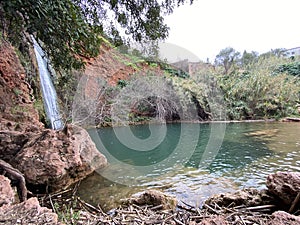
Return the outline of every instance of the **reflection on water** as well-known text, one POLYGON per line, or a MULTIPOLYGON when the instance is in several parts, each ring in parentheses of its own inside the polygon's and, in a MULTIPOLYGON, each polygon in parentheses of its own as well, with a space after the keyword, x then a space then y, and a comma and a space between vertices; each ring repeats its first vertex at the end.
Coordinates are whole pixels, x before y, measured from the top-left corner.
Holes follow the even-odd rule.
POLYGON ((131 127, 130 129, 118 128, 104 128, 97 131, 91 129, 90 134, 97 146, 107 157, 110 164, 106 169, 83 180, 79 189, 79 195, 85 200, 95 205, 99 204, 106 210, 115 206, 120 199, 127 198, 133 194, 149 188, 156 188, 177 196, 177 198, 191 205, 201 205, 206 198, 213 194, 228 191, 232 191, 242 187, 248 187, 263 188, 266 176, 270 173, 278 171, 300 171, 300 124, 296 123, 231 123, 226 125, 225 136, 220 149, 212 157, 212 162, 205 168, 202 163, 204 151, 207 155, 207 147, 212 129, 212 124, 167 124, 162 132, 160 125, 147 125, 131 127), (123 136, 128 142, 140 144, 140 140, 149 141, 143 147, 145 151, 139 151, 125 142, 120 137, 120 133, 129 135, 130 130, 139 140, 136 140, 129 136, 123 136), (153 143, 153 148, 149 150, 149 144, 153 143), (153 133, 160 134, 153 137, 153 133))

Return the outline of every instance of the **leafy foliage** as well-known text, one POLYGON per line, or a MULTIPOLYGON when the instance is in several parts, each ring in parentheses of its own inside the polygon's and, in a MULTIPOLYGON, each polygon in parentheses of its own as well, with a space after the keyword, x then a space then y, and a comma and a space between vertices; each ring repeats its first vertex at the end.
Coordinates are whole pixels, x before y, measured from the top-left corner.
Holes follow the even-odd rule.
POLYGON ((95 57, 99 52, 99 46, 101 42, 101 37, 105 33, 114 40, 114 44, 123 44, 123 40, 119 31, 124 31, 126 35, 139 42, 148 42, 166 38, 168 34, 168 28, 164 22, 163 14, 164 15, 172 12, 175 6, 183 4, 186 0, 168 0, 163 2, 156 0, 129 1, 121 0, 106 0, 102 1, 86 0, 22 0, 2 1, 0 2, 0 10, 2 21, 1 27, 14 43, 18 44, 23 37, 25 32, 27 32, 43 42, 44 48, 51 60, 54 67, 61 69, 81 68, 84 64, 84 58, 95 57))
POLYGON ((295 62, 288 63, 279 65, 275 70, 274 73, 277 74, 282 73, 286 73, 293 76, 297 76, 300 77, 300 63, 299 61, 295 61, 295 62))
POLYGON ((23 31, 33 35, 44 43, 43 47, 51 58, 53 66, 56 68, 64 68, 68 69, 73 68, 80 68, 83 64, 82 57, 91 57, 98 54, 98 47, 100 43, 100 39, 98 35, 101 33, 101 27, 87 23, 81 12, 81 8, 76 5, 70 0, 63 1, 59 0, 54 0, 50 1, 42 0, 37 1, 31 0, 27 0, 23 1, 2 1, 1 4, 2 11, 6 19, 7 31, 9 36, 13 41, 17 42, 23 31))

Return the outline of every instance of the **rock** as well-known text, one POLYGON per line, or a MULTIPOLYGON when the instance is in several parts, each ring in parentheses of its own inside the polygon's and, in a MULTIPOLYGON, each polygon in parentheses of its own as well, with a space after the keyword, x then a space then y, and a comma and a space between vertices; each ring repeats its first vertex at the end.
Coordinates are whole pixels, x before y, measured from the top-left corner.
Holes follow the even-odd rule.
POLYGON ((12 204, 15 200, 15 193, 12 188, 10 184, 10 180, 7 178, 1 175, 0 176, 0 207, 6 204, 12 204))
POLYGON ((10 162, 12 165, 23 173, 27 183, 32 191, 40 191, 44 192, 45 190, 52 191, 60 190, 74 183, 90 174, 95 170, 104 167, 107 163, 106 159, 97 149, 86 130, 73 125, 68 125, 63 131, 57 131, 46 129, 42 130, 36 134, 32 134, 22 148, 10 162))
POLYGON ((177 204, 177 199, 162 192, 157 190, 147 190, 139 196, 138 197, 129 199, 126 203, 131 204, 143 205, 162 206, 158 208, 160 209, 175 209, 175 208, 177 204))
POLYGON ((28 133, 24 132, 14 131, 0 130, 0 159, 4 159, 3 160, 8 162, 12 159, 22 150, 23 146, 27 143, 30 138, 30 137, 34 135, 33 133, 28 133))
POLYGON ((205 201, 205 204, 210 205, 214 207, 216 203, 219 207, 226 207, 231 206, 231 207, 243 205, 248 207, 250 206, 254 206, 272 204, 274 201, 273 197, 269 195, 267 191, 265 190, 260 191, 256 189, 251 188, 247 189, 239 190, 237 192, 231 193, 226 193, 218 194, 214 195, 205 201))
POLYGON ((270 192, 282 200, 286 205, 290 206, 300 191, 300 172, 278 172, 274 174, 270 174, 267 178, 267 180, 266 184, 269 191, 270 192))
POLYGON ((59 225, 58 218, 57 214, 53 213, 50 209, 43 207, 40 206, 38 201, 37 198, 30 198, 24 202, 14 205, 5 205, 0 208, 0 218, 1 224, 11 225, 24 224, 45 225, 43 224, 52 225, 59 225))
POLYGON ((268 221, 267 225, 283 225, 281 224, 288 225, 299 225, 300 223, 300 216, 295 216, 283 211, 277 211, 272 214, 272 218, 268 221))

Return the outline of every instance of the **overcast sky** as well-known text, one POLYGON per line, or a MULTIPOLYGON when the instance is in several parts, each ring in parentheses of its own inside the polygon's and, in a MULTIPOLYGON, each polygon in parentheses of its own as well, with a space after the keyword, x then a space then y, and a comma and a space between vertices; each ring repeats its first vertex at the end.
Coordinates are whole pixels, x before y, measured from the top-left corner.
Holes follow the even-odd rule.
POLYGON ((180 50, 184 49, 195 55, 194 57, 190 56, 191 61, 205 60, 209 58, 211 63, 222 48, 231 47, 241 52, 245 51, 255 51, 263 53, 276 48, 291 48, 300 46, 300 0, 195 0, 192 5, 187 4, 176 9, 172 15, 166 17, 165 19, 170 28, 169 37, 166 41, 167 45, 162 46, 163 57, 168 58, 172 61, 187 58, 186 54, 180 50))

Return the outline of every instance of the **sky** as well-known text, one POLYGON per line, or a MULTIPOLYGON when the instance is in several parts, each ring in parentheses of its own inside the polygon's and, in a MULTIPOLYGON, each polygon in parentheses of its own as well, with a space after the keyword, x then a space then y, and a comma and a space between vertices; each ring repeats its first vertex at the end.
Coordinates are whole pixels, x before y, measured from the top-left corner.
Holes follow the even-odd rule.
POLYGON ((255 51, 261 54, 277 48, 287 48, 300 47, 300 0, 198 0, 194 0, 192 6, 188 3, 175 9, 173 14, 165 17, 166 22, 170 28, 169 36, 161 46, 161 56, 171 61, 176 61, 188 58, 192 61, 197 61, 201 60, 213 62, 216 55, 223 49, 227 47, 232 47, 241 53, 245 50, 248 52, 255 51))

